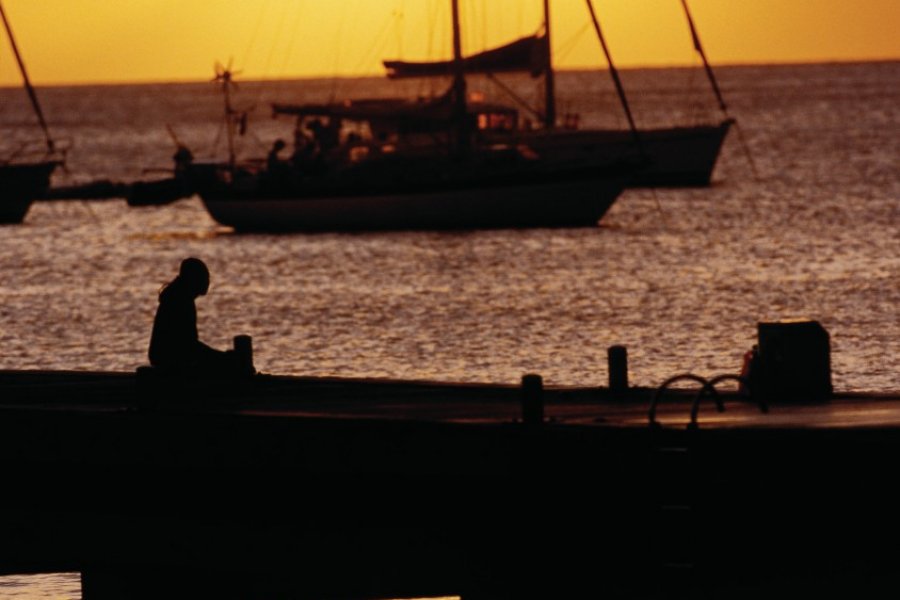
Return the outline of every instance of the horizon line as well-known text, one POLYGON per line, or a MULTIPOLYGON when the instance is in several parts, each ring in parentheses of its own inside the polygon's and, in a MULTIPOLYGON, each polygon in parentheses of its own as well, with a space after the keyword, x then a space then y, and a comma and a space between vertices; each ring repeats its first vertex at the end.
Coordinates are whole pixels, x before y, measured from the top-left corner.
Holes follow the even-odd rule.
MULTIPOLYGON (((188 78, 158 79, 149 79, 119 80, 75 81, 33 82, 35 88, 128 86, 147 85, 176 85, 213 83, 213 79, 188 78)), ((730 62, 713 65, 713 69, 728 68, 778 67, 824 65, 844 65, 900 62, 900 57, 884 57, 886 58, 838 59, 791 60, 771 62, 730 62)), ((379 78, 389 80, 383 73, 339 74, 320 74, 240 79, 245 83, 264 83, 317 80, 337 80, 379 78)), ((697 64, 673 63, 671 64, 657 64, 617 66, 619 71, 648 70, 693 69, 702 69, 703 65, 697 64)), ((607 71, 607 66, 568 66, 554 68, 555 72, 607 71)), ((20 88, 21 84, 0 83, 0 90, 20 88)))

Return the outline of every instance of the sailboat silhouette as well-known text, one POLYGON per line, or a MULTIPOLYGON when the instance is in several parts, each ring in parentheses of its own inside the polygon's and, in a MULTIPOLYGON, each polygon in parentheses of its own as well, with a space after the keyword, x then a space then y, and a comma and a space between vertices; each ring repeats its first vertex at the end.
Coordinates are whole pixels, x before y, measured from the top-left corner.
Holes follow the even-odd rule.
MULTIPOLYGON (((613 162, 625 157, 645 159, 646 167, 636 171, 629 186, 704 186, 709 184, 715 164, 729 129, 736 121, 729 116, 719 87, 704 51, 686 1, 682 1, 695 49, 701 57, 720 107, 725 115, 721 122, 658 128, 638 128, 634 125, 627 99, 606 44, 590 0, 586 3, 607 58, 610 70, 631 129, 579 129, 574 120, 567 118, 561 127, 558 119, 554 69, 551 49, 550 0, 543 0, 544 21, 541 32, 464 58, 464 68, 468 74, 484 74, 491 78, 498 73, 525 73, 544 78, 544 110, 539 116, 543 126, 535 129, 512 127, 496 128, 486 127, 482 133, 485 144, 523 143, 539 154, 552 154, 562 160, 576 160, 589 156, 594 160, 613 162)), ((389 60, 383 62, 389 79, 449 75, 449 61, 427 62, 412 62, 389 60)))
MULTIPOLYGON (((200 195, 211 216, 220 223, 245 231, 320 230, 448 229, 595 226, 621 193, 634 167, 619 161, 598 161, 589 156, 564 161, 538 155, 525 148, 508 144, 488 146, 477 141, 481 118, 503 121, 510 111, 502 107, 488 115, 482 106, 469 103, 466 85, 466 65, 462 56, 457 0, 452 0, 453 26, 453 61, 446 63, 453 82, 445 94, 425 101, 383 100, 274 107, 276 111, 297 117, 296 133, 314 132, 310 157, 299 156, 300 161, 284 164, 273 151, 267 169, 242 168, 232 162, 220 169, 217 178, 200 187, 200 195), (372 135, 368 139, 341 137, 341 124, 346 121, 364 122, 372 135), (428 145, 405 144, 401 140, 418 135, 432 140, 428 145)), ((295 155, 304 148, 297 144, 295 155)))
POLYGON ((34 199, 45 194, 49 186, 49 180, 53 170, 63 162, 55 157, 56 147, 52 139, 35 91, 29 79, 7 16, 0 3, 0 14, 23 79, 25 89, 45 135, 46 149, 42 158, 37 160, 22 158, 23 148, 17 149, 12 155, 0 158, 0 223, 13 224, 22 222, 34 199))

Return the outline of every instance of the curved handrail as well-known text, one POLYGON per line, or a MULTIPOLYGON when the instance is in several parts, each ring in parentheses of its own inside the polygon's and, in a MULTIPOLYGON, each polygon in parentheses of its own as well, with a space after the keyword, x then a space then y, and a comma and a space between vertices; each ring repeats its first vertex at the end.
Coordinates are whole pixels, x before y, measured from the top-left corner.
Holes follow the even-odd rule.
MULTIPOLYGON (((649 426, 656 427, 660 426, 656 419, 657 405, 664 391, 671 385, 679 381, 688 380, 696 382, 703 386, 698 394, 703 392, 709 384, 708 380, 701 376, 691 373, 683 373, 671 377, 663 382, 657 389, 656 393, 653 398, 648 412, 649 426)), ((724 412, 724 405, 716 393, 715 397, 718 412, 724 412)))
POLYGON ((696 394, 692 403, 690 415, 690 421, 687 427, 689 429, 695 429, 699 427, 697 422, 699 411, 700 401, 706 394, 711 394, 716 403, 718 412, 724 412, 724 405, 714 384, 732 375, 724 375, 715 377, 705 382, 701 388, 696 394))
MULTIPOLYGON (((695 397, 691 409, 691 420, 688 428, 698 428, 697 420, 699 411, 700 400, 704 394, 708 392, 713 394, 718 399, 718 394, 715 385, 723 381, 735 381, 739 383, 748 384, 747 378, 738 375, 728 374, 722 374, 709 379, 704 386, 695 397)), ((762 413, 768 414, 768 405, 760 398, 757 403, 762 413)))
MULTIPOLYGON (((749 389, 751 384, 749 378, 745 376, 730 374, 721 374, 710 379, 708 383, 713 387, 717 384, 723 381, 734 381, 745 386, 749 389)), ((757 398, 756 401, 761 413, 768 414, 769 410, 768 404, 761 398, 757 398)), ((752 393, 749 397, 749 401, 753 401, 752 393)))
POLYGON ((725 405, 722 401, 722 397, 719 396, 719 392, 710 380, 706 382, 698 392, 691 404, 691 419, 688 425, 687 429, 696 429, 700 426, 697 423, 697 417, 700 413, 700 402, 706 394, 711 394, 716 403, 716 409, 720 412, 725 412, 725 405))

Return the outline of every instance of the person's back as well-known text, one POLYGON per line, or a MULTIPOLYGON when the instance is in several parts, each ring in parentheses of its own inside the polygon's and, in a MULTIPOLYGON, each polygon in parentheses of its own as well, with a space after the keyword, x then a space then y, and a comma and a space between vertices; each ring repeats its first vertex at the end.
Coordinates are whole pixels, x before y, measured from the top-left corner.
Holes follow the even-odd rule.
POLYGON ((197 258, 188 258, 182 262, 179 275, 162 290, 159 296, 159 304, 153 324, 148 354, 151 365, 169 371, 182 373, 226 371, 231 361, 228 353, 215 350, 199 341, 196 308, 194 302, 197 297, 207 293, 209 285, 209 273, 204 263, 197 258))
POLYGON ((186 367, 191 364, 196 345, 199 341, 196 323, 196 309, 193 296, 177 278, 162 290, 159 297, 159 304, 153 326, 149 350, 150 365, 166 368, 177 368, 186 367))

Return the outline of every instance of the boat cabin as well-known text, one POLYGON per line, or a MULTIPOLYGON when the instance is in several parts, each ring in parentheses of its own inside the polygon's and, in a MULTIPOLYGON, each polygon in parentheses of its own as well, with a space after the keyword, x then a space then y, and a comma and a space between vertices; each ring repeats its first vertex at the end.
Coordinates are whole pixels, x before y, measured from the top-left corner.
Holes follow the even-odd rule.
MULTIPOLYGON (((312 130, 315 138, 319 136, 315 130, 328 131, 335 137, 324 144, 319 138, 314 140, 322 152, 335 151, 349 160, 359 159, 371 152, 384 153, 446 149, 458 130, 455 118, 452 97, 448 93, 436 98, 401 99, 397 98, 369 99, 354 99, 325 104, 273 104, 274 115, 289 115, 296 118, 295 132, 304 137, 306 132, 312 130)), ((477 96, 467 104, 467 126, 474 136, 493 133, 508 133, 517 130, 519 121, 518 111, 508 106, 485 101, 477 96)))

